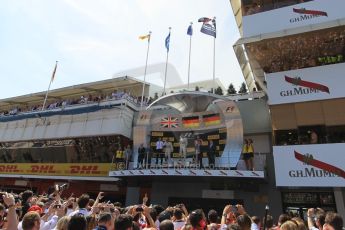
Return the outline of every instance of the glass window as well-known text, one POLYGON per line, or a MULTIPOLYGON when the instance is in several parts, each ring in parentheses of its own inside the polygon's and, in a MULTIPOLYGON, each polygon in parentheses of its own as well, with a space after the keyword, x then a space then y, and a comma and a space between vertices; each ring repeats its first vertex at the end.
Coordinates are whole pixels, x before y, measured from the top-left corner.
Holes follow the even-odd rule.
POLYGON ((276 145, 294 145, 298 144, 298 139, 297 130, 279 130, 275 131, 275 139, 276 145))
POLYGON ((302 144, 315 144, 326 143, 326 135, 325 126, 318 125, 320 126, 304 126, 298 127, 298 135, 299 143, 302 144))
POLYGON ((345 125, 341 126, 335 126, 327 127, 327 139, 329 143, 345 143, 345 125))

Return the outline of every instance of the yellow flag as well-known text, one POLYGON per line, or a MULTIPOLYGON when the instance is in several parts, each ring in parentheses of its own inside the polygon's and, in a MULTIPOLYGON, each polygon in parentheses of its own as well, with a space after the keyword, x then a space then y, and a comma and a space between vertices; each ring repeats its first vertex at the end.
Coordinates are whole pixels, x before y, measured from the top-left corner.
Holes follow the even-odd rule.
POLYGON ((139 36, 139 39, 142 40, 148 39, 149 41, 150 37, 150 34, 146 34, 148 35, 139 36))

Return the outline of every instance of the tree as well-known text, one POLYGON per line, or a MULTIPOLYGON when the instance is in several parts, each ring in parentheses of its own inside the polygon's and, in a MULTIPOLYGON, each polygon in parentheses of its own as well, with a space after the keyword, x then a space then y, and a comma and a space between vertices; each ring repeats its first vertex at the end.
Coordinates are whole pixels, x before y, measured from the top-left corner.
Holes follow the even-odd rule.
POLYGON ((157 91, 154 95, 154 100, 156 100, 160 97, 158 97, 158 94, 157 91))
POLYGON ((231 82, 227 91, 228 95, 234 94, 238 93, 237 92, 233 84, 231 82))
POLYGON ((199 87, 197 85, 195 88, 195 91, 199 91, 199 87))
POLYGON ((246 93, 247 93, 247 88, 245 83, 243 82, 241 85, 241 86, 238 92, 243 94, 246 93))
POLYGON ((219 86, 217 89, 216 87, 215 94, 219 95, 223 95, 223 92, 221 87, 219 86))

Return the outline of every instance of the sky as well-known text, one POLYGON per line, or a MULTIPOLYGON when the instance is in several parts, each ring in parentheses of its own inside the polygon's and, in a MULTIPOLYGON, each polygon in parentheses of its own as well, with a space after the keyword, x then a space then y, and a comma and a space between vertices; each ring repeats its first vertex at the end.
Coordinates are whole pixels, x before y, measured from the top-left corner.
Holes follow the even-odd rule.
MULTIPOLYGON (((201 24, 196 21, 201 17, 216 17, 217 23, 216 56, 216 77, 220 79, 226 88, 232 82, 237 89, 244 80, 232 46, 240 38, 229 0, 88 0, 1 0, 0 15, 0 73, 1 83, 0 98, 5 98, 43 91, 47 90, 56 59, 59 63, 54 81, 51 85, 51 89, 108 79, 117 73, 144 66, 146 58, 147 41, 139 41, 138 37, 152 31, 151 43, 148 64, 164 63, 166 59, 165 39, 168 34, 168 28, 172 26, 170 42, 169 63, 175 66, 182 80, 187 84, 189 37, 186 33, 189 23, 193 22, 192 52, 191 59, 191 82, 212 79, 212 73, 213 37, 200 33, 201 24)), ((155 74, 147 76, 147 81, 162 84, 163 82, 155 74)))

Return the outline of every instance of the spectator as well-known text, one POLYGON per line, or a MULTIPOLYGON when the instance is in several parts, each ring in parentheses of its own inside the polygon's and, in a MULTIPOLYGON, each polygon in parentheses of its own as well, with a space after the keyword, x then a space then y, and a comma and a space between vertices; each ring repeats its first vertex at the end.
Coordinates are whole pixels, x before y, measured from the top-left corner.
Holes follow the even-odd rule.
POLYGON ((297 225, 298 230, 307 230, 307 228, 303 220, 299 217, 296 217, 292 218, 292 222, 293 220, 297 225))
POLYGON ((216 210, 211 209, 208 213, 208 221, 209 223, 207 227, 209 229, 215 230, 220 228, 220 225, 218 225, 218 214, 216 210))
POLYGON ((29 212, 24 215, 21 226, 23 230, 39 230, 40 228, 40 216, 38 212, 32 211, 33 212, 29 212))
POLYGON ((165 210, 166 211, 161 212, 158 216, 158 219, 160 223, 164 221, 165 220, 170 220, 171 216, 172 216, 170 212, 165 210))
POLYGON ((90 213, 87 209, 88 203, 89 205, 90 198, 88 194, 84 194, 80 196, 77 201, 78 207, 79 208, 75 211, 69 214, 69 216, 73 216, 77 214, 81 214, 81 215, 85 216, 85 217, 90 215, 90 213))
POLYGON ((57 226, 56 226, 55 230, 67 230, 69 221, 70 221, 70 217, 69 216, 65 216, 63 217, 57 222, 57 226))
POLYGON ((200 209, 198 209, 191 212, 188 219, 188 223, 196 230, 204 230, 204 229, 207 225, 205 218, 205 216, 202 210, 200 209))
POLYGON ((310 134, 310 144, 317 144, 318 142, 318 136, 314 130, 312 130, 310 134))
POLYGON ((252 218, 251 230, 260 230, 260 224, 261 222, 259 217, 257 216, 252 216, 251 220, 252 218))
POLYGON ((68 224, 67 230, 86 230, 87 224, 85 217, 80 213, 78 213, 70 218, 70 220, 68 224))
POLYGON ((167 220, 162 221, 159 226, 159 230, 174 230, 174 225, 172 221, 167 219, 167 220))
POLYGON ((281 214, 279 217, 278 222, 278 226, 279 228, 282 224, 291 219, 291 217, 289 215, 285 214, 281 214))
POLYGON ((250 230, 251 228, 252 222, 250 217, 246 214, 241 214, 243 215, 239 215, 236 219, 237 219, 238 226, 239 225, 241 230, 250 230))
POLYGON ((173 212, 174 222, 173 220, 174 229, 177 230, 181 229, 185 224, 186 223, 184 219, 183 218, 183 212, 180 208, 176 207, 173 212))
POLYGON ((86 217, 87 226, 87 230, 92 230, 96 229, 97 225, 97 220, 95 215, 91 215, 86 217))
POLYGON ((28 211, 31 206, 31 200, 33 196, 33 192, 29 190, 27 190, 23 192, 21 196, 22 200, 22 207, 23 205, 22 211, 22 215, 25 215, 28 211))
MULTIPOLYGON (((266 224, 266 229, 263 230, 268 230, 272 229, 273 225, 273 217, 271 215, 267 215, 266 224)), ((263 219, 263 222, 265 222, 265 216, 263 219)))
POLYGON ((5 207, 1 204, 0 205, 0 229, 4 228, 5 220, 4 222, 5 217, 5 213, 6 213, 5 207))
POLYGON ((343 221, 342 217, 338 214, 333 212, 328 212, 326 215, 325 220, 325 224, 323 226, 323 230, 342 230, 343 228, 343 221))
POLYGON ((118 216, 115 222, 115 229, 118 230, 131 230, 133 229, 132 225, 133 217, 127 214, 122 214, 118 216))
POLYGON ((298 230, 298 226, 296 222, 289 220, 288 220, 284 222, 280 227, 281 230, 298 230))
POLYGON ((98 224, 98 228, 97 226, 96 230, 113 230, 114 226, 114 220, 112 219, 112 215, 109 213, 103 213, 99 215, 98 224))

